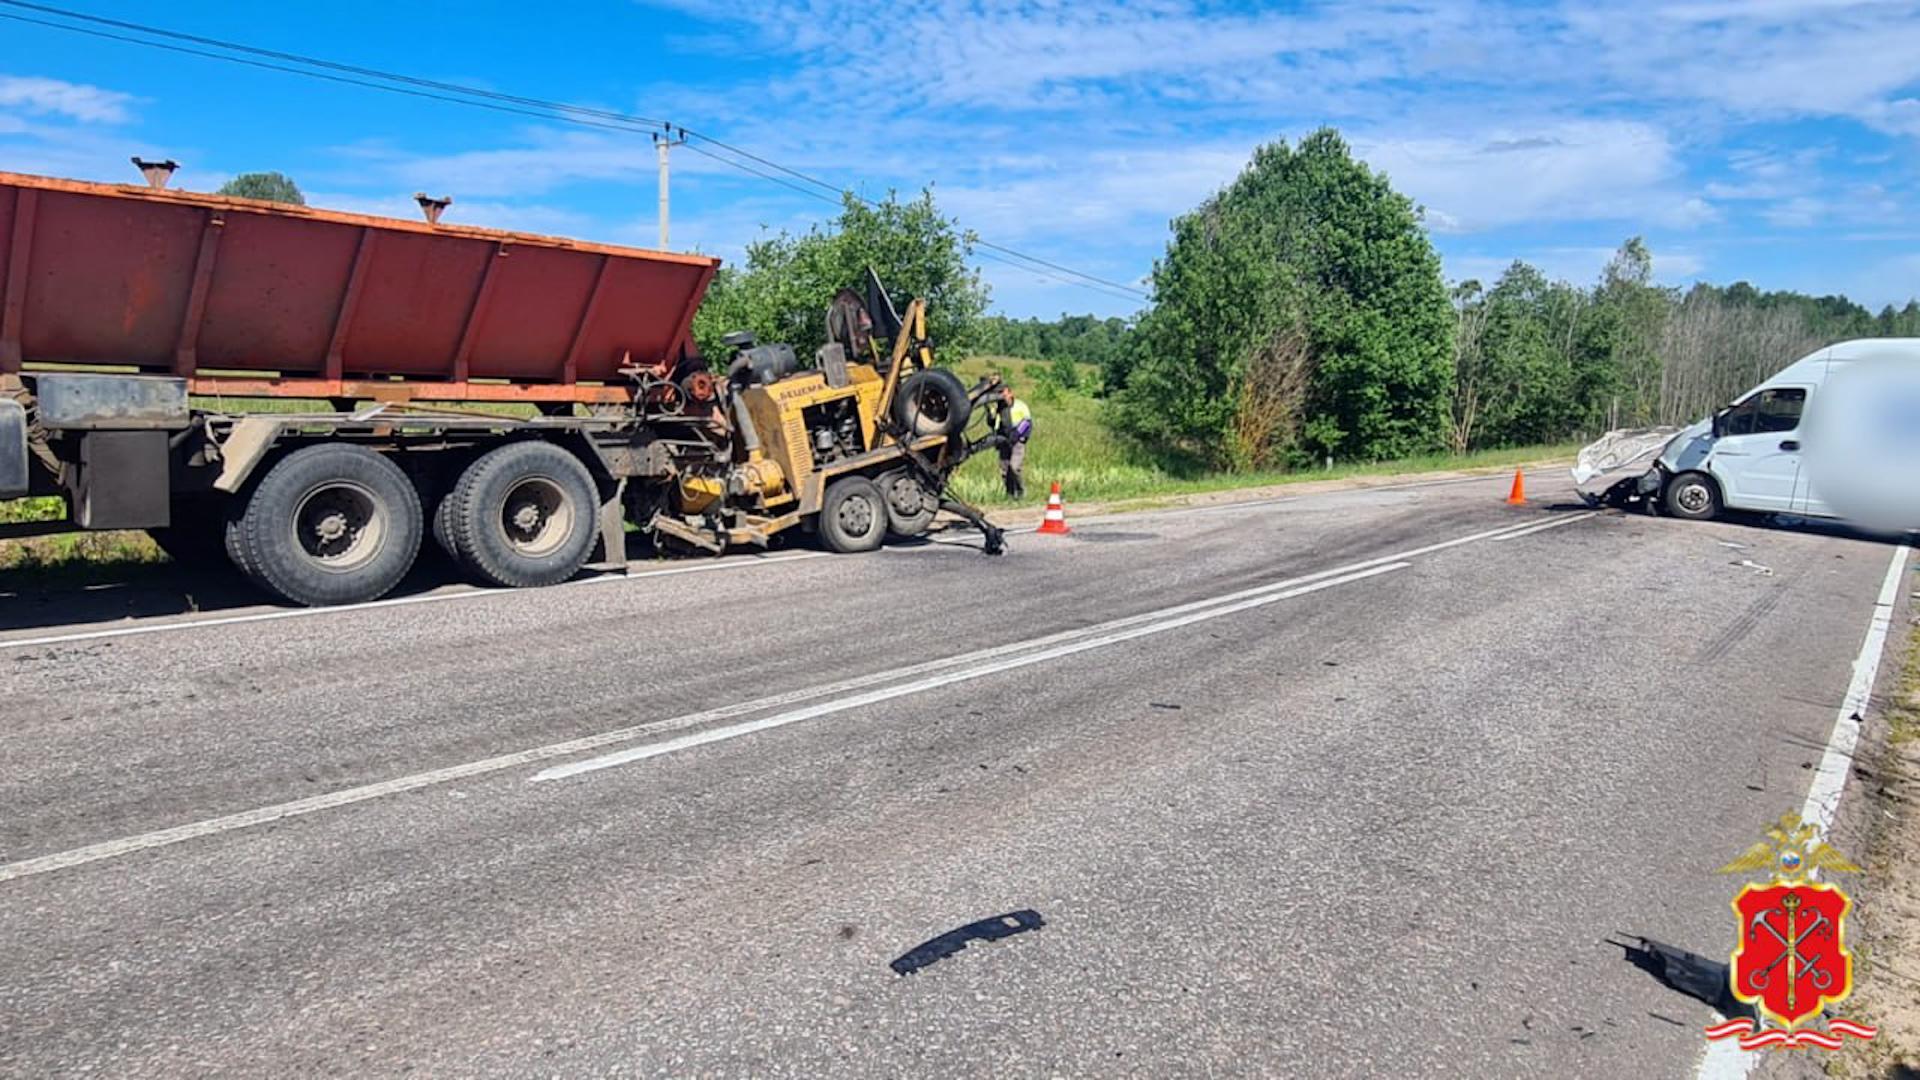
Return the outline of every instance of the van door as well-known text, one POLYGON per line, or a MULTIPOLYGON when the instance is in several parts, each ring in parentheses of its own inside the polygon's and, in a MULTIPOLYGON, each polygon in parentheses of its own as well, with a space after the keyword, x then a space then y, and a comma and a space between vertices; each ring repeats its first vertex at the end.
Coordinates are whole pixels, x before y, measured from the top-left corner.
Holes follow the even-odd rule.
POLYGON ((1807 387, 1771 387, 1757 392, 1729 410, 1721 419, 1721 435, 1714 443, 1707 468, 1719 480, 1726 505, 1738 509, 1785 512, 1792 511, 1800 472, 1800 444, 1796 436, 1808 394, 1807 387))

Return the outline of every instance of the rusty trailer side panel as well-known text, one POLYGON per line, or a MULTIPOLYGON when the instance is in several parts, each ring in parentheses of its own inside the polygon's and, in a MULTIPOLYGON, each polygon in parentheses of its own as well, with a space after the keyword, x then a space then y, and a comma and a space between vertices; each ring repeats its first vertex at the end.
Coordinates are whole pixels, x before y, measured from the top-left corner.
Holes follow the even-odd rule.
POLYGON ((572 401, 612 400, 624 396, 623 360, 657 368, 673 364, 687 340, 693 315, 719 263, 709 258, 460 226, 382 218, 186 192, 0 174, 0 374, 31 365, 126 365, 187 378, 196 392, 270 395, 572 401))

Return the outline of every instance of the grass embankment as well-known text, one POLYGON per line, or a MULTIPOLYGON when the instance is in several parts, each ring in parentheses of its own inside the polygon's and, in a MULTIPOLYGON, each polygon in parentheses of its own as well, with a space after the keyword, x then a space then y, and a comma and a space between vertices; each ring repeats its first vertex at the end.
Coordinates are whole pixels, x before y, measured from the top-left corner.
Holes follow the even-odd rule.
MULTIPOLYGON (((1403 473, 1511 465, 1559 457, 1572 458, 1579 444, 1514 448, 1461 455, 1437 454, 1385 462, 1336 463, 1331 470, 1217 472, 1191 469, 1152 456, 1126 442, 1103 421, 1104 403, 1084 392, 1047 393, 1038 377, 1047 365, 1018 359, 979 357, 961 361, 955 369, 968 383, 990 372, 998 372, 1033 409, 1035 428, 1026 459, 1025 478, 1029 503, 1044 503, 1050 484, 1059 481, 1068 499, 1081 502, 1109 502, 1332 479, 1358 475, 1403 473)), ((963 498, 987 506, 1012 505, 1002 489, 996 457, 987 455, 962 467, 954 487, 963 498)), ((1085 367, 1081 379, 1091 387, 1099 378, 1096 369, 1085 367)))
MULTIPOLYGON (((1511 465, 1574 454, 1577 445, 1514 448, 1463 455, 1434 455, 1376 463, 1337 463, 1332 470, 1220 472, 1200 471, 1157 458, 1124 441, 1103 420, 1104 403, 1082 391, 1048 391, 1038 377, 1047 365, 1018 359, 987 357, 962 360, 955 369, 969 383, 990 371, 999 373, 1034 410, 1035 431, 1026 459, 1027 506, 1044 503, 1050 484, 1058 480, 1070 501, 1109 503, 1374 474, 1403 473, 1511 465)), ((155 544, 142 532, 79 533, 0 542, 0 571, 53 571, 76 565, 152 563, 165 559, 155 544)), ((955 491, 967 500, 988 507, 1012 507, 1000 482, 996 455, 988 454, 964 466, 956 478, 955 491)), ((0 502, 0 523, 61 519, 64 510, 58 498, 0 502)), ((325 407, 323 403, 253 398, 197 399, 206 408, 259 412, 296 411, 325 407)), ((474 406, 477 410, 518 414, 526 407, 474 406)), ((1084 367, 1081 376, 1089 387, 1099 378, 1096 369, 1084 367)))

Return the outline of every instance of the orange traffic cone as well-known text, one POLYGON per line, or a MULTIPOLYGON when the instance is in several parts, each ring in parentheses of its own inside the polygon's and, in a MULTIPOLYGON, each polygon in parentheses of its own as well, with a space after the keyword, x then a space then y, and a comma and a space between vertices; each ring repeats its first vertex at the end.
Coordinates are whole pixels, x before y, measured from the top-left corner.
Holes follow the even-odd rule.
POLYGON ((1056 480, 1052 485, 1043 522, 1036 532, 1042 534, 1057 534, 1064 535, 1070 533, 1072 529, 1066 524, 1060 483, 1056 480))
POLYGON ((1516 469, 1509 495, 1506 501, 1506 505, 1517 506, 1526 504, 1523 474, 1521 470, 1516 469))

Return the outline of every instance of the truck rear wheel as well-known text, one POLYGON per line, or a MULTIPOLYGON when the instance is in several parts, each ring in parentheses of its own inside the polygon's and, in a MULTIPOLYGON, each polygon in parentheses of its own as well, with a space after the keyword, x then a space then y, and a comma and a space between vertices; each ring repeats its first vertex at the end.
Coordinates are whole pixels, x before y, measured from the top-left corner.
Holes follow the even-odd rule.
POLYGON ((897 538, 910 539, 925 534, 931 526, 938 512, 939 506, 937 498, 927 492, 918 479, 907 469, 896 469, 879 477, 877 484, 886 506, 889 534, 897 538))
POLYGON ((258 583, 294 603, 315 607, 375 600, 396 586, 415 562, 424 526, 418 494, 404 473, 382 455, 364 447, 330 443, 311 446, 289 453, 269 470, 234 521, 230 539, 234 561, 258 583))
POLYGON ((831 483, 826 490, 818 520, 819 532, 828 547, 835 552, 854 553, 876 550, 883 542, 888 524, 887 508, 878 488, 872 481, 860 476, 845 476, 831 483))
POLYGON ((559 583, 574 576, 589 557, 596 532, 597 495, 592 476, 574 454, 544 441, 514 442, 486 453, 466 469, 446 499, 443 524, 458 563, 487 584, 511 587, 534 587, 559 583))

